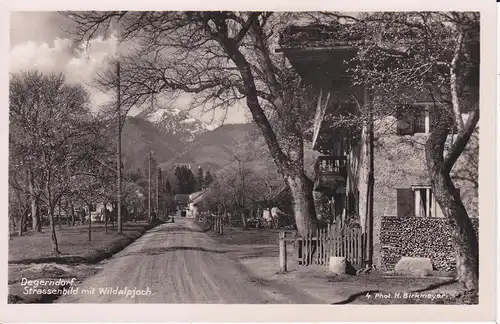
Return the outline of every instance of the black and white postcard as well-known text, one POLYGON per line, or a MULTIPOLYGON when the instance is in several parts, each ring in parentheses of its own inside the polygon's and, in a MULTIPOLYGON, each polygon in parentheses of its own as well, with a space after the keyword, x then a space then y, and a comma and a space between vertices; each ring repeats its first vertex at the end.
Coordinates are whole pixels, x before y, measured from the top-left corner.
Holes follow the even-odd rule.
POLYGON ((361 320, 488 319, 492 314, 494 281, 495 159, 496 151, 494 89, 494 14, 487 3, 442 6, 426 1, 416 5, 373 3, 368 7, 345 4, 305 8, 283 4, 278 9, 262 2, 262 9, 218 5, 180 8, 138 2, 120 7, 86 3, 55 6, 12 7, 6 11, 9 38, 5 74, 5 129, 4 216, 6 250, 7 310, 6 322, 29 320, 62 320, 136 321, 271 320, 361 320), (387 311, 391 306, 410 307, 408 313, 387 311), (156 304, 151 310, 135 304, 156 304), (432 306, 440 316, 424 311, 432 306), (96 317, 107 309, 113 313, 96 317))

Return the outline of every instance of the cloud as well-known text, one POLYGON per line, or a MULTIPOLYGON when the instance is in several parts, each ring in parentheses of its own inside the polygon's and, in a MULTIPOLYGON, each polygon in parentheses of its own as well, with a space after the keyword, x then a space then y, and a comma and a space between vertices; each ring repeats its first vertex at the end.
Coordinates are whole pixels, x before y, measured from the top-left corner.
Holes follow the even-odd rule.
POLYGON ((106 68, 107 60, 108 58, 116 55, 118 46, 118 40, 115 34, 113 34, 107 38, 99 37, 92 39, 88 42, 80 44, 75 50, 72 59, 67 63, 65 72, 69 82, 80 82, 86 84, 90 84, 95 76, 97 76, 97 72, 106 68))
MULTIPOLYGON (((125 49, 129 47, 127 43, 120 43, 116 34, 112 32, 108 37, 98 36, 84 43, 76 44, 69 38, 57 38, 53 41, 37 40, 31 40, 18 43, 11 48, 10 55, 10 72, 14 73, 25 70, 36 69, 44 73, 63 73, 66 77, 67 82, 83 84, 90 93, 94 109, 97 110, 99 106, 110 100, 110 95, 103 93, 92 86, 93 80, 98 74, 107 68, 108 59, 118 53, 124 53, 125 49)), ((204 112, 200 109, 196 109, 190 114, 208 123, 214 122, 218 124, 226 116, 226 123, 235 123, 244 122, 246 110, 241 107, 231 107, 228 112, 222 111, 214 111, 204 112)), ((189 108, 190 95, 183 94, 174 103, 166 99, 170 106, 184 110, 189 108)), ((139 108, 135 107, 128 113, 134 115, 140 112, 139 108)))
POLYGON ((87 42, 76 46, 71 39, 65 38, 57 38, 52 43, 29 41, 13 46, 10 52, 10 72, 14 73, 27 70, 36 69, 44 73, 63 73, 66 77, 67 82, 84 84, 90 93, 95 106, 97 106, 108 100, 108 96, 99 91, 91 86, 93 79, 97 76, 97 72, 106 68, 107 58, 116 54, 118 47, 118 40, 115 33, 106 38, 98 37, 87 42))
POLYGON ((43 72, 47 73, 51 72, 58 73, 64 72, 66 63, 72 58, 71 50, 72 46, 72 41, 67 39, 55 39, 52 44, 42 43, 36 43, 32 41, 17 45, 12 48, 10 52, 10 72, 14 73, 24 70, 37 69, 43 72))

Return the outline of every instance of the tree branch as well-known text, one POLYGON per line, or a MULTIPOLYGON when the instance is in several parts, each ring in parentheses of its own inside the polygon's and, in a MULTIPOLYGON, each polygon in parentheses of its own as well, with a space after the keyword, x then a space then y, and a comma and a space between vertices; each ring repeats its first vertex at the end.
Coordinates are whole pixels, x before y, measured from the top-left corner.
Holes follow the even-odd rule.
POLYGON ((243 25, 242 28, 238 33, 233 39, 236 44, 239 44, 241 41, 247 34, 249 30, 256 21, 260 13, 258 12, 252 12, 247 20, 243 25))
POLYGON ((460 157, 476 127, 479 120, 479 116, 480 112, 479 105, 477 106, 469 117, 466 125, 458 135, 456 140, 444 160, 443 165, 445 171, 450 172, 458 158, 460 157))
POLYGON ((460 106, 458 94, 457 73, 457 69, 458 61, 460 57, 464 35, 463 29, 462 31, 461 29, 458 38, 454 51, 453 58, 450 64, 450 88, 452 100, 452 106, 456 125, 459 132, 462 132, 464 128, 464 125, 460 110, 460 106))

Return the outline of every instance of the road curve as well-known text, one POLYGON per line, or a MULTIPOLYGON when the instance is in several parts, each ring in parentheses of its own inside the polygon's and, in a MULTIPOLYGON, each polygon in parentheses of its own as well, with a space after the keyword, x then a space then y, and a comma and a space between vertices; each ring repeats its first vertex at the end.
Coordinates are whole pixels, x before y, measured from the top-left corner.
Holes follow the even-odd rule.
POLYGON ((286 286, 283 292, 275 291, 280 288, 274 286, 271 290, 257 281, 235 260, 230 259, 211 237, 200 229, 193 221, 186 219, 176 219, 176 223, 167 223, 159 226, 145 234, 135 242, 106 262, 101 271, 78 285, 78 290, 73 294, 64 295, 56 302, 61 303, 226 303, 250 304, 271 303, 314 303, 316 302, 296 291, 290 291, 286 286), (133 295, 132 290, 139 291, 145 295, 133 295), (107 293, 101 290, 109 287, 107 293), (130 296, 125 296, 127 288, 130 296), (121 288, 124 294, 119 294, 121 288))

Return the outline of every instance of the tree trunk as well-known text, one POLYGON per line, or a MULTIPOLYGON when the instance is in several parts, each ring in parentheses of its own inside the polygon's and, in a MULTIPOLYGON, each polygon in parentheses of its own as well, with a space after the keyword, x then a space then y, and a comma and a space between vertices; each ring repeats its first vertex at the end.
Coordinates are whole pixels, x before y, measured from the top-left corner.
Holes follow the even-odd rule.
POLYGON ((29 189, 30 195, 31 204, 32 224, 32 229, 37 232, 41 232, 41 227, 40 216, 38 212, 38 197, 39 196, 35 195, 34 184, 33 173, 31 169, 29 169, 28 172, 29 189))
POLYGON ((311 180, 303 173, 293 176, 288 176, 286 180, 291 192, 294 203, 294 214, 298 233, 302 236, 308 231, 316 229, 317 224, 313 194, 313 184, 311 180))
POLYGON ((59 230, 61 227, 61 216, 60 218, 61 212, 61 202, 59 199, 58 204, 58 214, 57 219, 59 230))
POLYGON ((75 221, 76 223, 75 217, 74 206, 75 205, 71 204, 71 225, 74 226, 75 226, 75 221))
POLYGON ((66 200, 63 208, 65 212, 66 220, 66 224, 67 226, 71 226, 71 220, 69 216, 70 216, 69 209, 68 211, 69 205, 67 201, 66 200))
POLYGON ((269 222, 271 229, 274 229, 275 227, 274 219, 271 210, 272 212, 272 209, 268 207, 266 207, 265 210, 267 210, 269 213, 269 222))
POLYGON ((456 259, 457 275, 460 282, 466 290, 478 290, 479 265, 478 239, 466 210, 459 196, 458 192, 455 188, 449 175, 443 174, 436 174, 432 180, 434 187, 434 195, 443 213, 448 219, 450 225, 452 241, 455 249, 456 259))
POLYGON ((12 219, 12 215, 9 211, 9 237, 11 237, 10 233, 15 232, 15 227, 12 225, 14 225, 12 219))
POLYGON ((91 224, 92 226, 91 214, 90 209, 91 211, 91 207, 92 206, 88 205, 89 210, 88 227, 88 241, 91 242, 91 234, 92 228, 91 224))
POLYGON ((245 212, 242 209, 241 213, 241 217, 243 225, 243 230, 247 230, 248 229, 247 225, 245 212))
POLYGON ((55 227, 55 220, 54 216, 55 204, 53 201, 52 194, 50 188, 50 173, 48 173, 46 181, 46 187, 47 203, 47 207, 49 215, 50 224, 51 230, 52 250, 53 254, 60 254, 57 237, 55 227))
POLYGON ((53 253, 56 254, 60 254, 57 237, 55 228, 54 207, 49 207, 49 215, 51 230, 52 250, 53 253))
POLYGON ((111 215, 111 222, 112 228, 114 231, 114 215, 117 215, 118 212, 117 207, 117 203, 113 203, 113 211, 111 215))
POLYGON ((473 290, 477 291, 478 287, 479 267, 478 239, 472 225, 471 221, 459 195, 450 177, 450 168, 446 166, 446 162, 443 157, 444 147, 447 137, 448 132, 444 129, 437 129, 432 132, 426 144, 426 160, 434 196, 443 213, 447 219, 450 226, 451 235, 456 257, 457 275, 459 281, 466 290, 473 290))
POLYGON ((13 218, 13 215, 9 213, 9 240, 13 239, 12 238, 12 235, 16 230, 15 222, 13 218))
POLYGON ((26 221, 28 217, 29 209, 30 208, 24 208, 24 210, 21 215, 21 217, 19 221, 19 233, 18 231, 19 236, 22 236, 25 231, 26 233, 26 221))
POLYGON ((107 203, 104 203, 104 219, 105 229, 105 233, 108 234, 108 218, 109 214, 107 210, 107 203))

